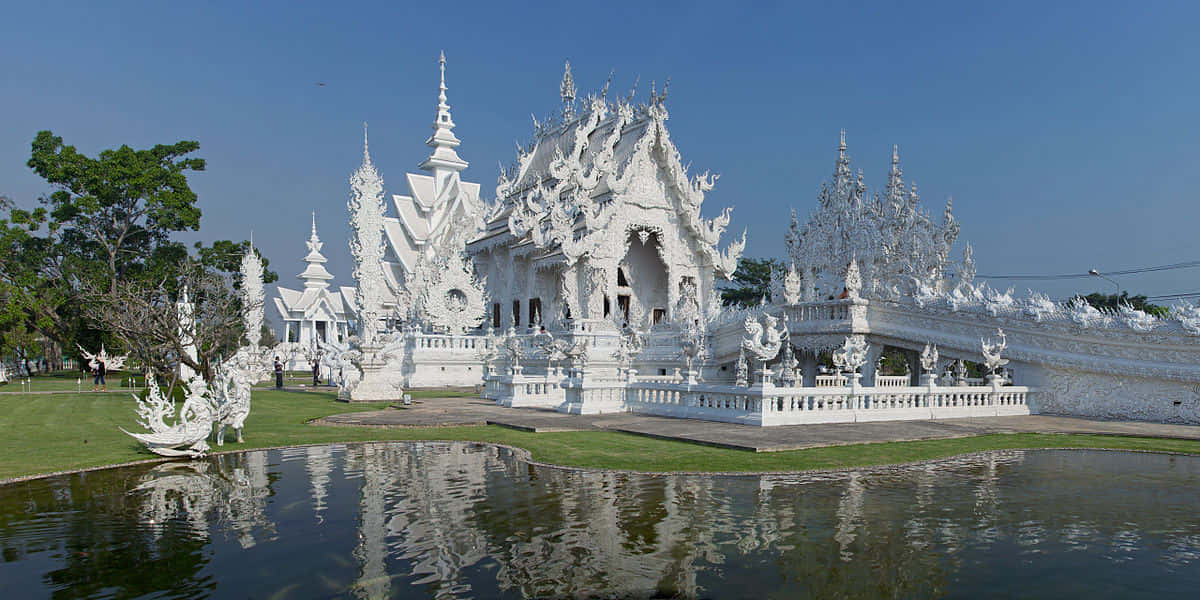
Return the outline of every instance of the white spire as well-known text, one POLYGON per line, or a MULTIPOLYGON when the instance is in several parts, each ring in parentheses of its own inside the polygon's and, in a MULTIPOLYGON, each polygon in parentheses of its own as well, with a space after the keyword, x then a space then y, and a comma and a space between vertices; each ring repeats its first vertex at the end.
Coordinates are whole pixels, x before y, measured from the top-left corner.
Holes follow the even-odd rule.
MULTIPOLYGON (((317 234, 315 222, 315 212, 314 210, 310 239, 305 243, 309 251, 304 260, 308 267, 297 277, 304 282, 305 288, 325 288, 333 277, 323 266, 328 260, 319 252, 323 245, 317 234)), ((369 155, 365 160, 369 161, 369 155)))
POLYGON ((439 87, 437 113, 433 125, 434 133, 427 139, 426 144, 435 150, 418 166, 423 169, 432 172, 439 183, 443 180, 441 176, 444 171, 457 172, 466 168, 469 164, 457 155, 455 150, 461 143, 453 133, 454 124, 447 101, 445 79, 445 58, 444 53, 440 54, 439 65, 441 76, 439 87))
POLYGON ((563 103, 563 107, 564 115, 569 119, 573 114, 573 106, 576 94, 576 89, 574 83, 569 60, 565 61, 563 78, 560 84, 560 93, 563 103))

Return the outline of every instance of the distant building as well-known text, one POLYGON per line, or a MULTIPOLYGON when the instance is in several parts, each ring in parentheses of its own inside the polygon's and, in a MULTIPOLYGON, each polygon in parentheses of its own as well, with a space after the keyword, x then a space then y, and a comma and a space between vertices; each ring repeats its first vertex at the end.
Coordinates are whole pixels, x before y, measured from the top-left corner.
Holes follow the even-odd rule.
POLYGON ((303 258, 307 268, 297 276, 303 282, 304 288, 299 291, 278 286, 278 296, 273 300, 284 324, 280 340, 299 343, 307 347, 314 346, 317 341, 344 341, 349 334, 354 313, 353 309, 354 287, 330 288, 330 281, 334 278, 323 265, 328 260, 319 252, 323 244, 317 236, 314 212, 311 236, 306 243, 309 253, 303 258))

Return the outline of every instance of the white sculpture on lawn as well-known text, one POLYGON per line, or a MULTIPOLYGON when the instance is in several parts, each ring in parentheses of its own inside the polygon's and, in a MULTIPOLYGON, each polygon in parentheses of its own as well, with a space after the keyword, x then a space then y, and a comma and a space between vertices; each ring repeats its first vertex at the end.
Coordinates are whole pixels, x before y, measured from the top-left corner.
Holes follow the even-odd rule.
POLYGON ((224 363, 218 366, 212 396, 215 403, 216 421, 216 441, 218 446, 223 445, 226 427, 234 429, 237 441, 242 444, 244 423, 251 411, 251 386, 267 375, 266 362, 271 358, 259 346, 264 313, 265 294, 262 262, 251 243, 242 259, 240 268, 242 313, 244 332, 248 345, 241 348, 224 363))
POLYGON ((187 395, 174 425, 168 425, 163 421, 171 415, 166 407, 172 400, 162 395, 157 385, 150 385, 155 380, 152 373, 147 378, 147 397, 144 401, 135 394, 134 398, 138 403, 139 422, 150 429, 151 433, 132 433, 120 428, 124 432, 145 445, 151 452, 168 457, 204 457, 210 448, 206 441, 212 432, 216 414, 208 387, 202 378, 194 377, 187 384, 187 395))
POLYGON ((357 284, 356 305, 358 320, 358 370, 362 372, 362 379, 356 382, 343 399, 357 401, 376 401, 394 399, 400 395, 394 382, 387 371, 387 358, 381 351, 384 342, 380 337, 385 302, 390 296, 384 270, 384 225, 383 180, 371 161, 364 124, 363 163, 351 178, 351 194, 348 203, 352 231, 350 247, 355 263, 353 274, 357 284))
POLYGON ((107 372, 118 371, 122 370, 129 355, 109 356, 103 344, 102 345, 100 352, 94 354, 87 351, 81 346, 77 344, 90 369, 94 371, 98 368, 99 364, 103 363, 107 372))

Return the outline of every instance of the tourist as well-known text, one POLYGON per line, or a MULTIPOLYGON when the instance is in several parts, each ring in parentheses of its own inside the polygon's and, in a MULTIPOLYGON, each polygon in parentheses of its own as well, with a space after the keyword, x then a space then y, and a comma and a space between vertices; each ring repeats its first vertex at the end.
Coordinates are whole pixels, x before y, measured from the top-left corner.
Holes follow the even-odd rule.
POLYGON ((94 369, 94 386, 92 391, 106 391, 106 383, 105 379, 106 373, 106 366, 103 360, 98 359, 96 366, 94 369))
POLYGON ((275 385, 276 389, 283 389, 283 366, 278 356, 275 356, 274 363, 275 385))
POLYGON ((313 387, 317 387, 319 384, 319 359, 314 359, 312 365, 313 387))

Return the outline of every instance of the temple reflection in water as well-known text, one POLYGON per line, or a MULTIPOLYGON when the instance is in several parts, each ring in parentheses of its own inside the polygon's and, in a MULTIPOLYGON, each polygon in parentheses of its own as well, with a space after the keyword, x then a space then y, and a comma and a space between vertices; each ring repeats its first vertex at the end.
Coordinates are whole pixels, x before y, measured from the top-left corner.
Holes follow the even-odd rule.
POLYGON ((40 553, 61 561, 28 584, 97 590, 83 572, 132 598, 167 588, 193 596, 233 594, 288 597, 354 597, 637 596, 723 597, 760 589, 784 596, 925 596, 1029 591, 1014 574, 1041 572, 1051 560, 1057 572, 1080 574, 1044 591, 1072 595, 1138 586, 1135 592, 1163 591, 1155 586, 1194 585, 1200 552, 1200 526, 1193 514, 1200 497, 1200 459, 1105 452, 1009 452, 903 468, 843 473, 759 477, 653 476, 540 468, 517 461, 507 449, 467 444, 395 443, 314 447, 218 456, 205 461, 110 470, 37 481, 3 489, 0 580, 10 581, 11 568, 40 553))

